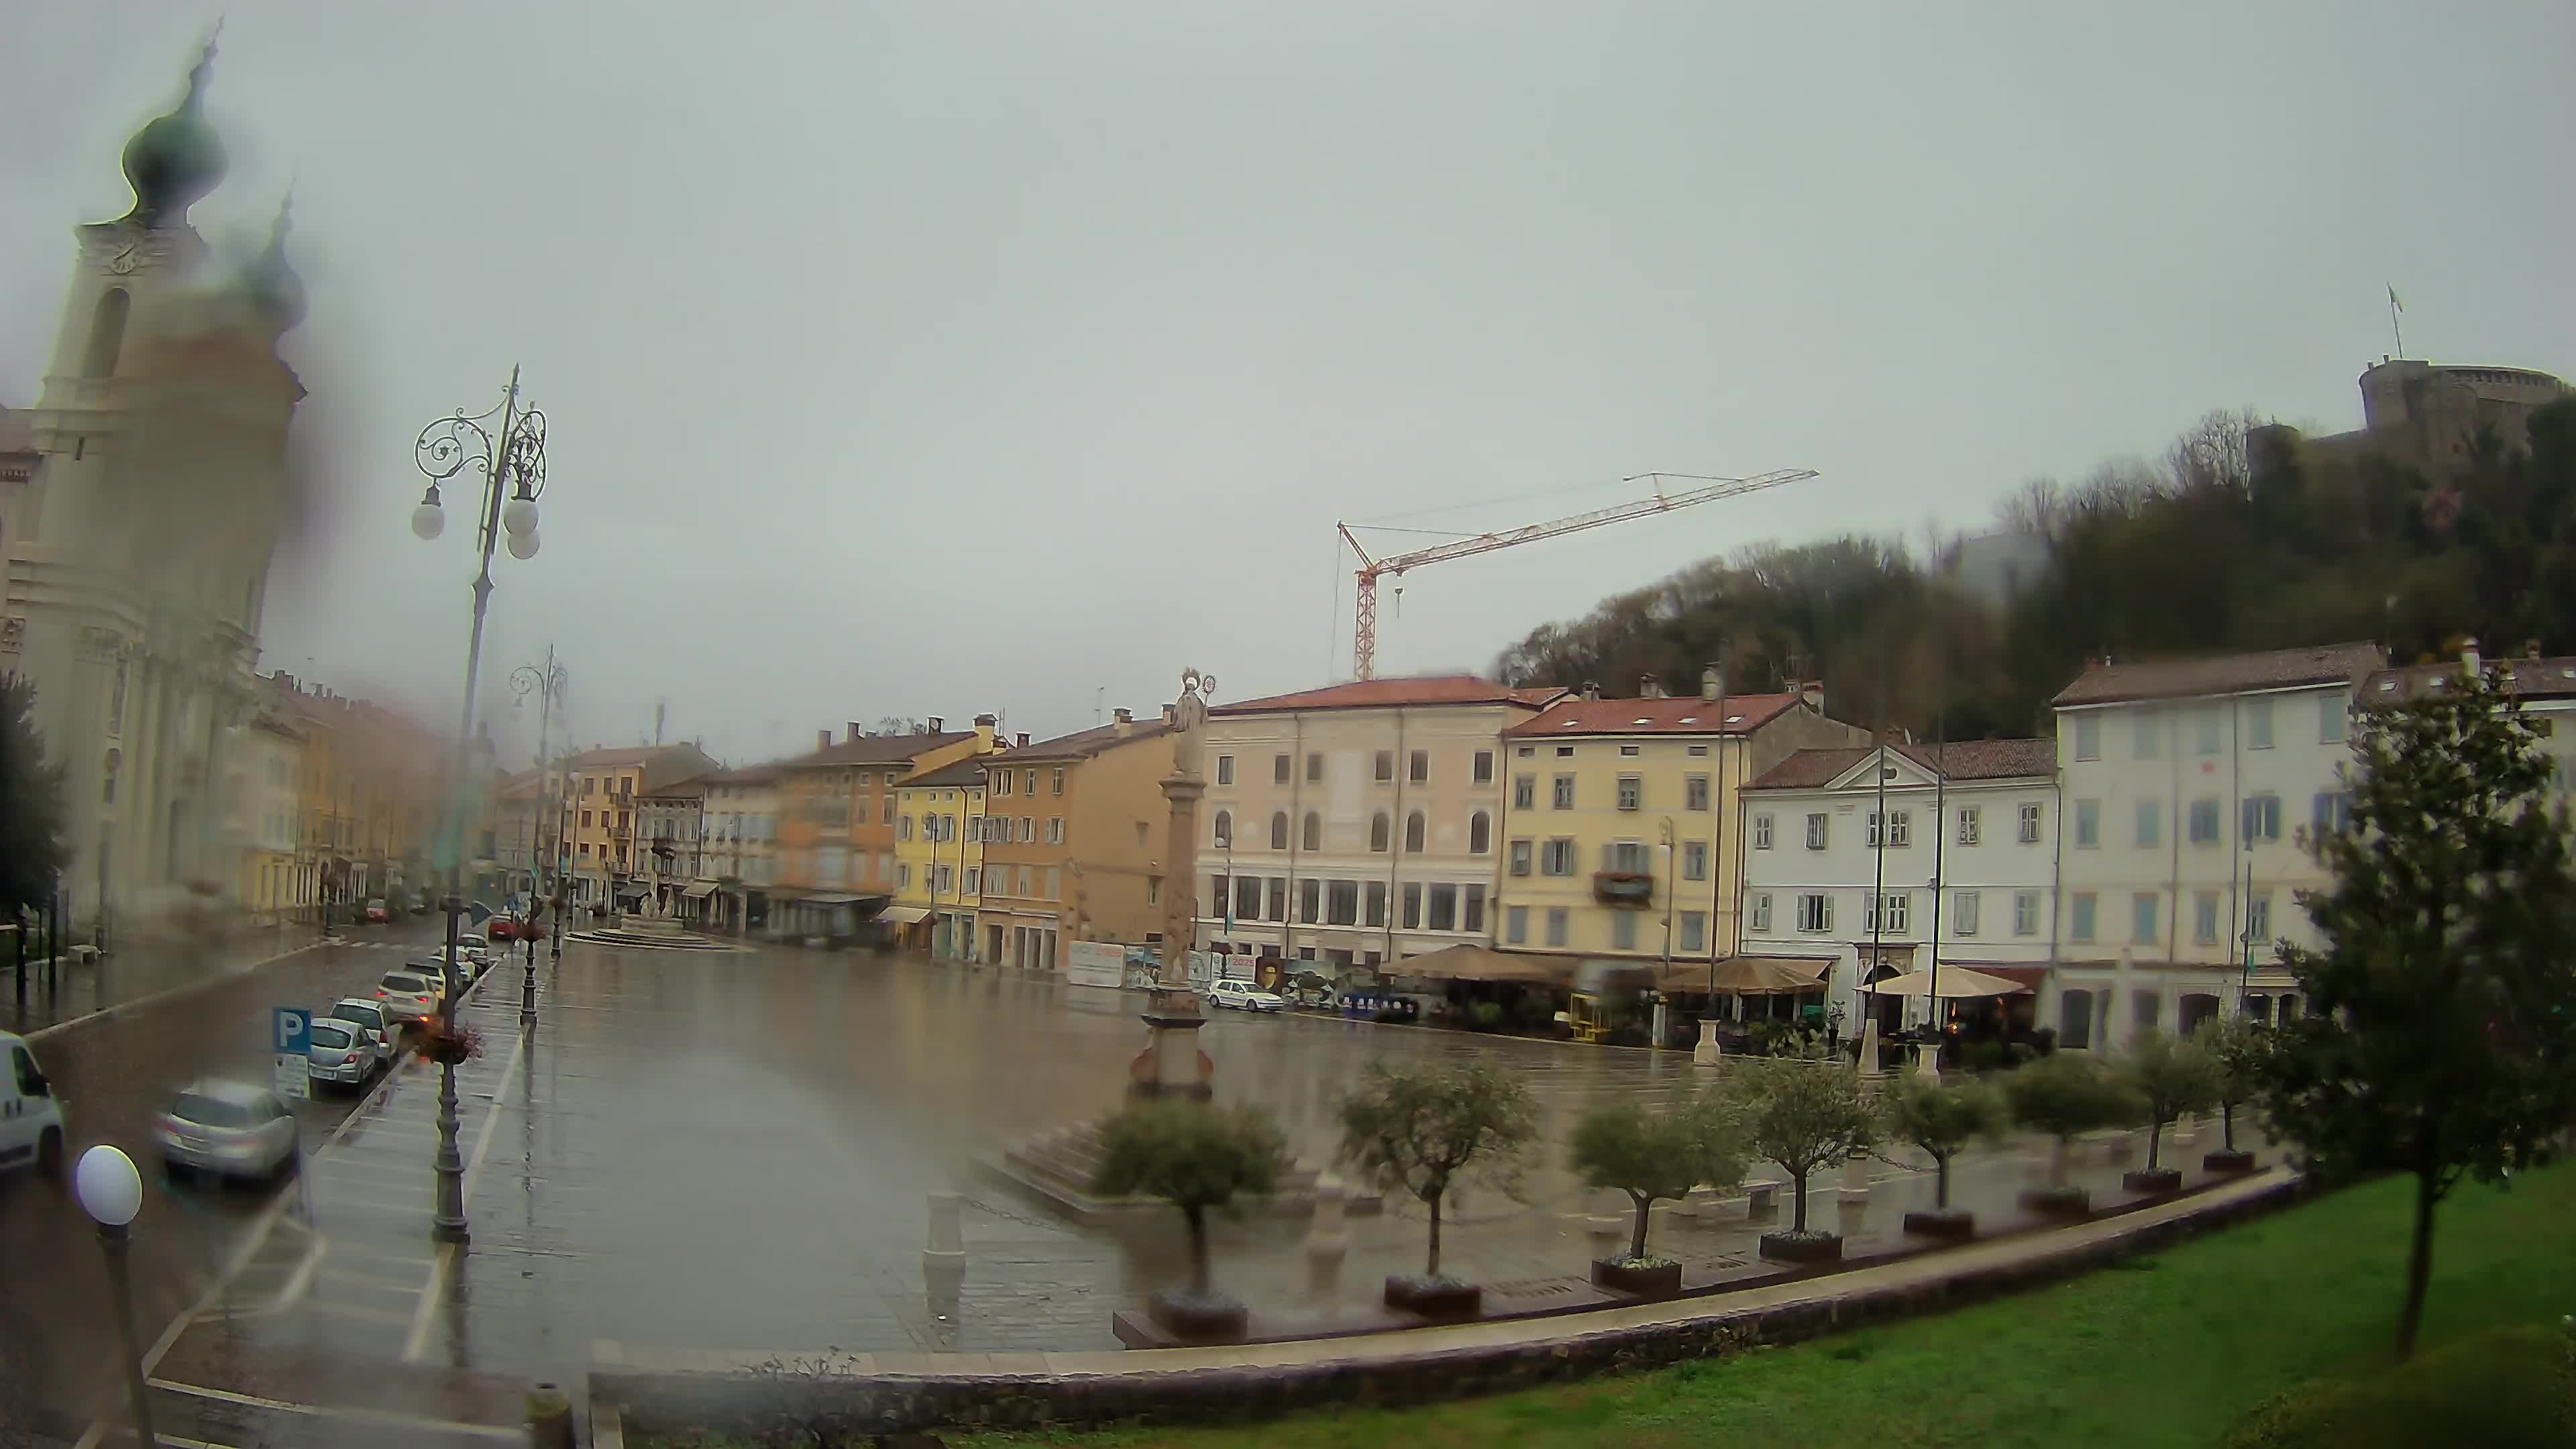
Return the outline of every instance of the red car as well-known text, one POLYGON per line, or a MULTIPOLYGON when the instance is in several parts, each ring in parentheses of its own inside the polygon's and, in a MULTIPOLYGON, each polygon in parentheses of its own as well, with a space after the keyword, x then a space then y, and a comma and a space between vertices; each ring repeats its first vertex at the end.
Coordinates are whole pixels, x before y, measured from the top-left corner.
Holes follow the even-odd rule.
POLYGON ((363 918, 367 924, 387 924, 391 918, 387 903, 382 898, 367 901, 363 909, 363 918))
POLYGON ((486 932, 488 938, 495 941, 513 940, 543 941, 547 936, 547 929, 543 921, 534 919, 522 921, 502 916, 496 916, 487 923, 486 932))

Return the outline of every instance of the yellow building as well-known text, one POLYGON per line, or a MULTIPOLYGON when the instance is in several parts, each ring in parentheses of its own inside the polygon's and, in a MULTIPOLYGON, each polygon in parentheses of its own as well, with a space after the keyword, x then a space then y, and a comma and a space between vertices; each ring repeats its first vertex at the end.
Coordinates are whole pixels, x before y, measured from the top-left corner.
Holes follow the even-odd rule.
POLYGON ((1821 691, 1730 697, 1712 670, 1698 697, 1674 698, 1655 691, 1637 699, 1566 698, 1502 731, 1507 783, 1499 832, 1504 842, 1494 939, 1503 949, 1595 958, 1708 962, 1736 951, 1740 864, 1739 795, 1743 785, 1798 749, 1866 743, 1866 731, 1825 717, 1821 691))
POLYGON ((298 896, 297 846, 302 812, 304 737, 277 715, 263 710, 254 715, 244 732, 229 786, 232 835, 240 856, 239 904, 258 920, 284 922, 309 903, 298 896))
POLYGON ((987 762, 999 769, 1007 755, 963 759, 906 779, 897 786, 895 903, 880 917, 904 926, 906 944, 925 945, 935 954, 976 958, 975 920, 980 901, 987 762))
POLYGON ((635 908, 648 889, 635 832, 636 797, 640 792, 716 770, 716 762, 693 744, 594 749, 575 755, 568 763, 571 794, 567 837, 570 847, 573 902, 598 909, 635 908))

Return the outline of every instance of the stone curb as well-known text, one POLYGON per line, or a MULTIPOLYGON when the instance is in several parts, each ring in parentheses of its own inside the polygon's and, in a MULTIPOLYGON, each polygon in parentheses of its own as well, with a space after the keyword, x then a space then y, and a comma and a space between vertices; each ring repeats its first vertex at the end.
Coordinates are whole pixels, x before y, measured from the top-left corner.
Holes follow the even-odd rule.
POLYGON ((1004 1429, 1264 1418, 1329 1405, 1389 1407, 1483 1394, 1807 1339, 1871 1323, 1903 1319, 2045 1284, 2286 1206, 2306 1188, 2299 1174, 2277 1167, 2178 1201, 2084 1224, 1932 1252, 1875 1267, 1686 1300, 1618 1307, 1545 1318, 1247 1347, 1055 1354, 714 1353, 594 1344, 588 1397, 651 1430, 760 1434, 789 1427, 860 1435, 950 1426, 1004 1429))

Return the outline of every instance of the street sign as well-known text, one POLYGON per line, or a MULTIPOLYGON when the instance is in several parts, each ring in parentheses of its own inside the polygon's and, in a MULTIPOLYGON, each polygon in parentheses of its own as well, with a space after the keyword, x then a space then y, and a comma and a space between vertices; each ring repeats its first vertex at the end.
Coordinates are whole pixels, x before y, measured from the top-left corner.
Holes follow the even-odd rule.
POLYGON ((272 1046, 274 1054, 274 1088, 280 1097, 296 1100, 309 1099, 309 1033, 312 1013, 301 1008, 280 1007, 274 1009, 272 1017, 272 1046))

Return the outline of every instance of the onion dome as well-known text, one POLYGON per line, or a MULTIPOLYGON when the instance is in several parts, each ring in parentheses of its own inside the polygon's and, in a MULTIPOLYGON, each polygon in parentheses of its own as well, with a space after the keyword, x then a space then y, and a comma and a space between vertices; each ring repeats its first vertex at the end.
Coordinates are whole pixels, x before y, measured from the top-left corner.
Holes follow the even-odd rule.
POLYGON ((226 172, 226 159, 220 139, 202 114, 202 102, 216 48, 211 36, 189 78, 187 94, 176 109, 145 124, 127 144, 122 157, 123 171, 137 199, 126 220, 149 228, 185 224, 188 207, 211 191, 226 172))
POLYGON ((243 275, 243 287, 252 301, 273 323, 281 334, 299 324, 306 314, 306 294, 304 284, 286 254, 285 240, 290 229, 291 194, 281 202, 266 248, 248 264, 243 275))

